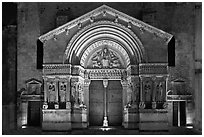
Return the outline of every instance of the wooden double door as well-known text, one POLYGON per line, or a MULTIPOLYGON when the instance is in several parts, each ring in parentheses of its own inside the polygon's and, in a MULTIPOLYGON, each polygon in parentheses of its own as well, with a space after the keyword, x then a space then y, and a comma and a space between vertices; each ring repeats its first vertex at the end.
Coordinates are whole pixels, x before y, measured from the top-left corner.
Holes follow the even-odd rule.
MULTIPOLYGON (((122 113, 123 109, 122 108, 122 87, 120 81, 113 80, 109 80, 108 83, 108 85, 106 89, 106 102, 107 106, 106 111, 107 109, 107 114, 109 126, 121 126, 122 124, 122 113)), ((89 92, 89 122, 90 126, 102 126, 103 124, 103 120, 105 109, 105 102, 104 95, 105 89, 103 85, 103 81, 101 80, 93 80, 95 81, 91 81, 89 92)))

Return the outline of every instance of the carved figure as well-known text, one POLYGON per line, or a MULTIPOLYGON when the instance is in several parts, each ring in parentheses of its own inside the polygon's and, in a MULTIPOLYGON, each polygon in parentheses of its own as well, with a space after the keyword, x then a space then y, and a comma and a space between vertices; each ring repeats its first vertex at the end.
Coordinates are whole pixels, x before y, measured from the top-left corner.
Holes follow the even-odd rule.
POLYGON ((56 97, 55 96, 55 84, 52 82, 51 81, 48 88, 49 92, 49 100, 50 102, 54 102, 56 97))
POLYGON ((144 86, 144 100, 147 102, 151 101, 151 95, 152 97, 151 88, 151 82, 150 81, 146 81, 145 85, 144 86))
POLYGON ((156 101, 162 101, 163 99, 163 82, 161 82, 157 85, 156 90, 157 88, 156 93, 156 101))
POLYGON ((121 66, 121 64, 119 60, 119 59, 116 54, 109 50, 108 49, 107 47, 104 47, 102 50, 97 52, 96 55, 93 56, 91 60, 92 60, 92 67, 95 68, 117 68, 121 66))
POLYGON ((65 82, 61 82, 60 87, 60 100, 61 102, 65 102, 65 98, 66 90, 66 83, 65 82))
POLYGON ((71 91, 72 101, 75 102, 75 96, 76 92, 75 94, 76 90, 76 84, 72 84, 71 91))
POLYGON ((80 101, 79 100, 79 96, 80 84, 76 83, 75 82, 72 86, 72 100, 75 105, 78 105, 80 101))

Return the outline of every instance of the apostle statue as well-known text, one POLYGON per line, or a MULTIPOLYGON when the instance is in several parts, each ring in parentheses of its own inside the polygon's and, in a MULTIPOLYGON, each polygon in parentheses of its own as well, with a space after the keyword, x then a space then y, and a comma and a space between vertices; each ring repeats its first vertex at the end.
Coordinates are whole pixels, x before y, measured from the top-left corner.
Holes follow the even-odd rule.
POLYGON ((152 91, 151 86, 151 82, 150 81, 146 81, 145 85, 144 86, 144 98, 146 102, 150 102, 152 97, 151 89, 152 91))
POLYGON ((48 87, 49 93, 49 102, 54 102, 56 98, 55 95, 55 84, 52 82, 51 81, 48 87))

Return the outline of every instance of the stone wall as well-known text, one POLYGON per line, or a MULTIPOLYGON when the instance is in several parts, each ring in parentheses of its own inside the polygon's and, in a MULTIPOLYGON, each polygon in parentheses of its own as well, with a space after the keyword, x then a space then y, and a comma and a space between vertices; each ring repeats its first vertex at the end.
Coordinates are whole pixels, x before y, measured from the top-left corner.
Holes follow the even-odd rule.
POLYGON ((4 27, 2 33, 2 57, 3 57, 2 62, 3 63, 2 70, 3 71, 2 76, 3 79, 2 84, 2 120, 3 118, 2 125, 2 129, 3 129, 2 133, 4 134, 8 132, 12 129, 15 129, 16 125, 16 93, 16 66, 17 68, 16 59, 16 50, 17 46, 16 43, 17 39, 16 34, 16 25, 10 25, 4 27))
POLYGON ((196 8, 195 15, 196 15, 195 20, 195 49, 194 54, 195 58, 194 62, 195 68, 194 75, 195 73, 194 82, 194 87, 195 91, 193 95, 194 95, 195 111, 194 127, 200 130, 202 130, 202 7, 201 3, 197 3, 195 7, 196 8))
POLYGON ((31 78, 35 78, 39 80, 42 80, 42 75, 41 70, 37 70, 37 65, 36 63, 37 59, 36 54, 37 56, 37 40, 40 35, 40 22, 38 12, 38 4, 36 3, 19 3, 18 6, 18 32, 17 30, 18 39, 17 44, 18 48, 17 53, 17 62, 18 66, 17 71, 17 90, 19 90, 24 87, 25 87, 25 81, 31 78))

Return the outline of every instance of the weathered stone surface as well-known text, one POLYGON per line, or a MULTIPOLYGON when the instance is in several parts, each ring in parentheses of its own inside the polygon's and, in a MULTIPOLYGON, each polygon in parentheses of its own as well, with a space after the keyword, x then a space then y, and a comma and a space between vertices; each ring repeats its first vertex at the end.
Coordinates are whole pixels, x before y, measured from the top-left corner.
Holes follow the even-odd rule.
POLYGON ((139 130, 143 131, 147 130, 148 131, 155 131, 164 130, 168 130, 168 125, 169 127, 168 123, 167 110, 154 110, 148 109, 150 110, 140 110, 139 117, 140 117, 139 130))
POLYGON ((16 41, 17 43, 17 39, 16 32, 17 34, 17 29, 16 25, 11 25, 7 26, 4 26, 2 32, 2 73, 2 120, 2 129, 4 134, 10 130, 15 129, 17 124, 16 118, 17 116, 16 108, 17 109, 16 105, 17 101, 16 97, 17 95, 16 82, 16 76, 17 78, 16 71, 17 64, 16 61, 17 61, 16 58, 17 46, 16 41))
POLYGON ((72 124, 72 128, 87 128, 87 110, 82 109, 78 108, 77 108, 73 109, 73 110, 71 118, 73 118, 71 120, 72 124))
POLYGON ((62 131, 66 131, 71 129, 71 110, 62 109, 60 110, 61 109, 56 110, 46 109, 47 110, 42 110, 43 115, 42 118, 42 130, 53 130, 62 131))
POLYGON ((18 63, 17 70, 17 90, 19 90, 25 86, 25 81, 31 78, 35 78, 39 80, 42 80, 42 75, 41 70, 37 70, 37 62, 36 64, 37 58, 37 40, 40 34, 40 24, 38 10, 38 4, 36 3, 19 3, 18 6, 18 30, 17 35, 18 33, 17 44, 17 65, 18 63))

